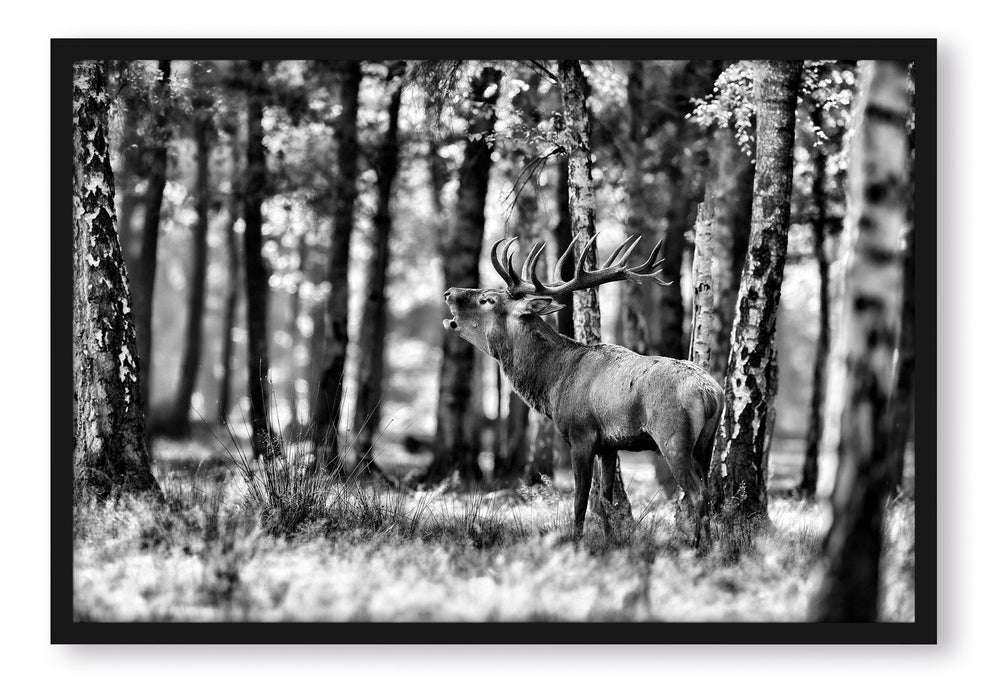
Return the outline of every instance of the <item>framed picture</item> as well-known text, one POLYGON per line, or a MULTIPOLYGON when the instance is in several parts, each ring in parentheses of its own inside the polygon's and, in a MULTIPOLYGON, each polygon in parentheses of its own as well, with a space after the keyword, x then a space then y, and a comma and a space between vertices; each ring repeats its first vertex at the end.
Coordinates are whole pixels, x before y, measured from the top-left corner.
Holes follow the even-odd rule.
POLYGON ((89 40, 57 39, 52 44, 52 621, 54 643, 657 643, 935 643, 935 289, 914 264, 935 259, 935 40, 89 40))

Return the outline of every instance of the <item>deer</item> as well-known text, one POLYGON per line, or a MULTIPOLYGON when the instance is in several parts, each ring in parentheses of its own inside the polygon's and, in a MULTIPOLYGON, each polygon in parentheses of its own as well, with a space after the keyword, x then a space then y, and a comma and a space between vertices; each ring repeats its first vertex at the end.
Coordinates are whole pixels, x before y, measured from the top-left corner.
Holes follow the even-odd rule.
POLYGON ((563 295, 617 281, 668 283, 661 280, 661 239, 644 263, 632 268, 626 264, 642 237, 631 235, 620 244, 600 269, 586 269, 590 252, 596 249, 597 233, 584 246, 571 280, 562 280, 563 263, 573 252, 577 237, 559 257, 551 280, 542 281, 536 269, 547 242, 533 246, 518 273, 514 270, 511 250, 518 237, 499 239, 490 250, 491 265, 506 285, 505 289, 448 288, 443 296, 453 318, 443 320, 443 327, 496 359, 514 391, 534 410, 551 419, 569 447, 574 481, 574 531, 577 538, 582 538, 596 455, 601 461, 601 498, 612 503, 618 450, 659 452, 669 465, 677 483, 685 493, 694 515, 694 547, 700 548, 710 540, 708 471, 724 405, 723 389, 703 368, 686 360, 642 355, 608 342, 587 346, 563 335, 542 318, 566 308, 559 301, 563 295))

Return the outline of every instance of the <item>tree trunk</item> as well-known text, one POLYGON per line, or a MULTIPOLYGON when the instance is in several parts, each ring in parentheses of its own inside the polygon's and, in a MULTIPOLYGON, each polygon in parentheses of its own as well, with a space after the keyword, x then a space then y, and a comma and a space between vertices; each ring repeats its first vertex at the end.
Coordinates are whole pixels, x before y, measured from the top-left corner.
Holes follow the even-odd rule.
MULTIPOLYGON (((890 408, 891 413, 890 422, 892 432, 890 465, 889 490, 896 493, 903 487, 906 448, 912 433, 914 421, 915 333, 915 316, 916 298, 915 275, 914 166, 914 128, 908 131, 909 165, 909 193, 907 203, 907 222, 904 238, 903 289, 899 335, 895 373, 894 391, 890 408)), ((908 78, 914 83, 913 65, 908 78)), ((910 108, 914 111, 913 103, 910 108)))
POLYGON ((303 283, 307 278, 308 250, 308 232, 304 230, 300 233, 297 244, 298 264, 296 282, 291 294, 290 307, 290 340, 288 390, 288 394, 290 413, 290 423, 288 432, 297 437, 301 432, 301 426, 305 421, 301 418, 299 405, 301 401, 297 385, 299 377, 299 363, 297 359, 297 351, 303 342, 300 330, 300 320, 302 316, 304 307, 304 301, 302 293, 303 283))
POLYGON ((685 314, 684 301, 681 285, 681 271, 686 245, 685 234, 689 224, 689 212, 693 203, 690 198, 690 183, 679 165, 673 165, 668 154, 666 171, 671 200, 668 206, 663 249, 665 261, 663 278, 671 284, 663 286, 651 285, 651 290, 655 295, 657 317, 655 329, 656 339, 648 346, 648 354, 682 359, 686 357, 684 337, 685 314))
MULTIPOLYGON (((325 294, 318 293, 310 302, 309 312, 312 325, 312 333, 310 337, 309 350, 308 394, 309 402, 309 432, 312 433, 316 406, 318 401, 320 387, 319 380, 321 369, 319 362, 323 355, 323 349, 326 333, 325 294)), ((314 280, 318 277, 322 279, 325 274, 325 262, 321 267, 314 263, 311 274, 314 280)), ((317 257, 326 259, 326 247, 321 244, 317 257)), ((315 247, 310 252, 318 252, 315 247)))
POLYGON ((165 107, 168 97, 171 66, 171 61, 163 60, 158 63, 160 75, 157 87, 158 106, 155 118, 154 143, 150 156, 150 170, 147 182, 144 211, 144 219, 139 261, 134 288, 134 316, 136 324, 137 350, 141 367, 141 382, 145 405, 150 412, 152 405, 152 369, 153 301, 157 264, 159 229, 164 190, 167 180, 168 144, 170 133, 165 107))
POLYGON ((710 370, 714 338, 714 318, 715 314, 712 266, 712 234, 714 211, 713 202, 714 196, 710 191, 703 203, 699 206, 695 224, 695 253, 693 262, 694 294, 694 307, 689 360, 706 370, 710 370))
MULTIPOLYGON (((568 206, 572 235, 578 241, 572 254, 579 257, 595 234, 595 200, 591 166, 590 123, 587 102, 589 87, 579 61, 558 61, 558 73, 562 92, 564 131, 563 140, 567 154, 569 195, 568 206)), ((601 324, 597 288, 574 292, 573 311, 575 340, 588 345, 601 343, 601 324)), ((617 459, 612 505, 621 519, 631 519, 631 509, 626 492, 620 466, 617 459)), ((596 495, 595 501, 601 503, 600 487, 601 461, 596 456, 592 490, 596 495)), ((593 249, 587 257, 589 269, 597 267, 597 250, 593 249)))
MULTIPOLYGON (((571 229, 569 209, 568 158, 565 154, 558 156, 556 163, 555 198, 557 213, 557 222, 553 231, 556 255, 561 256, 571 241, 571 229)), ((571 471, 569 449, 561 434, 551 425, 549 431, 550 435, 533 433, 534 439, 538 439, 541 446, 539 459, 551 459, 552 463, 541 462, 539 467, 540 475, 531 473, 530 480, 542 480, 542 475, 552 479, 556 470, 571 471)), ((555 315, 558 333, 574 339, 574 315, 566 310, 555 315)), ((568 256, 562 267, 562 277, 569 280, 574 274, 574 257, 568 256)), ((559 297, 558 302, 568 308, 573 308, 573 295, 569 293, 559 297)), ((538 457, 532 453, 536 448, 531 445, 530 464, 535 466, 533 459, 538 457)))
MULTIPOLYGON (((118 211, 118 227, 120 243, 124 259, 131 276, 139 269, 141 240, 134 227, 134 215, 144 198, 134 190, 135 182, 145 178, 147 174, 144 166, 145 154, 145 138, 141 131, 141 119, 143 107, 134 90, 129 90, 124 93, 123 102, 120 106, 122 114, 122 130, 119 151, 119 159, 120 167, 114 172, 116 192, 120 197, 120 207, 118 211)), ((133 293, 135 297, 139 280, 132 280, 133 293)))
POLYGON ((333 215, 333 227, 328 256, 327 281, 331 289, 326 303, 326 323, 322 368, 314 411, 314 436, 317 447, 317 468, 325 470, 335 469, 341 458, 339 427, 343 396, 343 386, 348 340, 348 314, 349 302, 348 277, 351 238, 354 225, 354 210, 357 197, 358 147, 357 121, 361 75, 361 61, 343 61, 336 66, 339 79, 341 113, 337 121, 334 134, 337 150, 337 176, 334 181, 332 197, 333 215))
POLYGON ((842 353, 847 368, 840 433, 838 474, 832 497, 833 521, 825 541, 824 578, 812 605, 812 620, 874 622, 878 611, 879 564, 884 501, 888 475, 891 429, 888 405, 894 390, 892 372, 900 309, 898 302, 902 273, 899 257, 900 238, 906 222, 909 159, 907 125, 909 110, 907 68, 902 62, 861 62, 858 128, 852 137, 849 167, 848 220, 853 227, 852 249, 845 272, 846 285, 838 351, 842 353))
MULTIPOLYGON (((230 413, 232 364, 234 340, 233 334, 239 297, 241 264, 238 246, 236 226, 238 218, 239 198, 236 186, 232 184, 232 191, 227 204, 228 210, 228 220, 226 228, 227 268, 227 290, 224 304, 223 333, 221 356, 221 373, 219 390, 217 420, 222 423, 227 420, 230 413)), ((236 160, 236 156, 232 156, 232 160, 236 160)))
MULTIPOLYGON (((516 403, 510 402, 510 430, 518 431, 519 438, 514 444, 519 454, 510 449, 509 453, 513 464, 529 484, 539 484, 545 477, 552 480, 554 473, 556 428, 551 420, 539 412, 530 410, 520 398, 513 393, 512 399, 516 403)), ((528 250, 544 240, 536 220, 539 208, 538 195, 534 192, 519 203, 529 211, 527 218, 529 224, 522 228, 523 245, 528 250)), ((535 271, 545 280, 549 265, 542 255, 535 271)), ((568 316, 566 311, 554 316, 548 323, 559 325, 561 319, 568 316)))
POLYGON ((73 327, 74 440, 73 471, 77 498, 92 494, 101 500, 120 492, 145 493, 162 496, 151 470, 144 438, 144 420, 139 369, 127 276, 117 236, 114 203, 114 181, 110 164, 108 125, 109 100, 103 66, 101 61, 82 61, 75 64, 73 80, 73 270, 74 274, 73 327))
POLYGON ((359 462, 373 462, 371 451, 379 427, 383 387, 387 314, 386 288, 392 220, 390 204, 394 182, 399 169, 399 118, 401 102, 401 91, 398 81, 390 81, 391 96, 388 107, 388 125, 379 152, 376 167, 377 209, 373 220, 374 234, 374 247, 369 265, 368 285, 359 339, 357 382, 353 428, 355 447, 354 453, 359 462))
MULTIPOLYGON (((766 429, 764 433, 764 446, 762 458, 762 471, 765 483, 769 485, 771 476, 770 461, 772 440, 777 416, 776 403, 774 399, 767 407, 766 424, 766 429)), ((773 345, 767 369, 767 382, 766 395, 775 399, 779 386, 779 365, 777 348, 773 345)))
POLYGON ((715 194, 713 202, 713 279, 715 300, 714 337, 709 372, 721 383, 724 379, 730 350, 732 329, 741 275, 746 256, 751 224, 754 172, 754 165, 739 146, 732 131, 728 129, 718 129, 714 135, 715 169, 715 194))
MULTIPOLYGON (((476 288, 480 286, 479 264, 485 224, 485 209, 491 164, 492 146, 485 137, 494 131, 496 105, 502 72, 486 66, 472 81, 470 99, 472 107, 460 176, 454 226, 441 243, 445 287, 476 288)), ((480 482, 482 475, 478 462, 480 443, 471 409, 472 377, 475 365, 475 348, 452 333, 444 333, 434 458, 423 479, 428 483, 436 483, 456 472, 467 485, 480 482)))
POLYGON ((664 277, 673 283, 667 286, 646 285, 627 289, 623 334, 627 346, 641 354, 683 358, 687 356, 684 301, 681 285, 681 270, 686 249, 685 236, 691 225, 695 205, 703 197, 694 184, 703 155, 702 136, 697 125, 684 117, 693 107, 692 99, 703 97, 711 91, 717 72, 717 64, 709 61, 682 61, 648 68, 640 62, 631 63, 627 92, 630 110, 629 205, 629 233, 643 236, 644 247, 649 250, 662 237, 664 241, 664 277), (662 181, 662 186, 649 183, 662 181))
MULTIPOLYGON (((914 422, 915 329, 914 323, 916 296, 914 280, 915 272, 915 232, 913 220, 910 220, 905 235, 905 248, 903 270, 904 279, 899 338, 895 368, 895 378, 894 393, 891 400, 891 427, 892 431, 889 486, 889 490, 895 493, 901 489, 903 482, 906 450, 914 422)), ((913 207, 909 204, 909 217, 913 207)))
POLYGON ((244 229, 244 252, 248 337, 248 365, 247 369, 248 395, 251 409, 252 447, 255 458, 267 457, 278 449, 271 429, 267 391, 269 368, 267 329, 267 313, 269 290, 269 269, 262 252, 262 206, 266 195, 267 183, 266 152, 263 140, 264 130, 262 122, 266 93, 263 61, 249 61, 248 67, 247 124, 247 146, 243 203, 244 229))
MULTIPOLYGON (((627 100, 629 108, 629 132, 630 152, 628 160, 626 193, 628 200, 628 218, 626 224, 626 235, 642 236, 648 249, 653 247, 648 244, 657 237, 655 222, 659 217, 650 205, 652 188, 646 187, 644 180, 644 161, 647 157, 645 121, 648 117, 644 89, 644 61, 631 61, 627 83, 627 100)), ((652 305, 653 285, 634 285, 622 285, 624 294, 623 313, 623 337, 624 345, 635 352, 645 355, 649 353, 649 330, 648 309, 652 305)))
MULTIPOLYGON (((508 412, 505 418, 504 437, 498 446, 494 464, 493 477, 496 482, 507 485, 513 485, 525 476, 530 439, 529 428, 531 420, 529 406, 510 388, 508 412)), ((534 184, 521 190, 517 195, 514 210, 516 214, 516 222, 514 234, 519 237, 519 250, 528 252, 542 242, 542 235, 538 228, 539 203, 534 184)), ((544 260, 536 271, 546 279, 546 266, 544 260)), ((534 417, 535 428, 539 429, 539 421, 534 417)), ((543 421, 549 421, 544 416, 536 414, 543 421)))
MULTIPOLYGON (((798 491, 803 498, 815 498, 819 472, 818 460, 822 433, 822 411, 826 387, 829 349, 831 342, 829 271, 830 265, 825 248, 827 207, 826 178, 826 167, 827 157, 824 149, 818 147, 814 155, 814 172, 811 190, 811 198, 816 212, 812 226, 814 253, 818 268, 819 282, 819 332, 816 345, 805 455, 798 491)), ((821 108, 815 108, 812 112, 812 121, 816 127, 821 128, 822 117, 821 108)))
POLYGON ((197 159, 196 194, 196 208, 197 220, 193 230, 193 267, 189 284, 189 292, 183 353, 174 403, 162 425, 162 432, 175 437, 189 436, 191 429, 189 415, 192 405, 192 399, 201 362, 203 324, 206 296, 210 199, 210 179, 209 162, 211 143, 211 105, 194 103, 195 114, 193 128, 197 159))
POLYGON ((755 85, 757 121, 755 185, 750 239, 740 287, 730 355, 725 382, 726 405, 719 435, 720 464, 713 464, 713 469, 720 469, 722 496, 733 503, 738 514, 745 518, 765 519, 767 511, 767 477, 764 457, 768 443, 768 414, 774 401, 772 376, 774 372, 772 361, 777 312, 786 256, 792 183, 796 101, 801 69, 800 61, 770 61, 759 64, 755 85))
MULTIPOLYGON (((554 234, 557 256, 561 256, 571 242, 572 231, 569 208, 568 159, 566 155, 562 155, 557 158, 555 195, 558 219, 554 230, 554 234)), ((564 312, 556 314, 557 328, 558 332, 570 338, 575 338, 574 321, 573 314, 564 312)), ((574 268, 574 257, 568 257, 562 267, 562 275, 563 279, 569 279, 573 276, 574 268)), ((558 298, 558 303, 573 309, 573 296, 570 292, 558 298)))

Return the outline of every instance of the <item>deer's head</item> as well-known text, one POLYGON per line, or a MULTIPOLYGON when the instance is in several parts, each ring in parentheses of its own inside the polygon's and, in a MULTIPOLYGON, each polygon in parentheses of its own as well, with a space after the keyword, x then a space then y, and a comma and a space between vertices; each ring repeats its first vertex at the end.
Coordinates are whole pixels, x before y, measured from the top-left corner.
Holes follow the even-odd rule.
POLYGON ((456 333, 476 347, 494 356, 493 347, 498 347, 523 324, 536 320, 542 315, 550 314, 565 308, 549 296, 534 296, 515 298, 507 290, 452 288, 445 291, 444 298, 454 318, 443 321, 445 328, 456 333))
POLYGON ((562 281, 562 264, 573 251, 576 238, 559 257, 552 281, 540 281, 536 268, 546 244, 542 243, 532 249, 523 264, 521 275, 514 270, 510 249, 517 238, 499 240, 491 249, 491 264, 507 286, 505 290, 449 288, 443 296, 454 318, 443 321, 444 326, 485 352, 494 355, 493 349, 510 340, 514 333, 532 323, 541 323, 540 316, 553 313, 565 307, 556 301, 561 296, 574 291, 596 287, 611 281, 628 280, 640 283, 648 279, 661 284, 669 284, 658 279, 663 259, 659 257, 662 240, 653 250, 648 260, 637 267, 630 268, 625 264, 641 237, 631 236, 620 244, 600 269, 585 269, 590 253, 595 247, 597 233, 584 248, 577 263, 574 278, 568 281, 562 281))

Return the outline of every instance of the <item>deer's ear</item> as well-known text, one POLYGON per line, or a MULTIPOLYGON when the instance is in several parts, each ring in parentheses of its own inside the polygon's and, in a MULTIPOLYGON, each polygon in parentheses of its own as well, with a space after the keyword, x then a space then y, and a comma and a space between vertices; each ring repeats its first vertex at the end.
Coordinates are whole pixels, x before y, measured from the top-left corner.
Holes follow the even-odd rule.
POLYGON ((544 297, 530 297, 526 299, 521 313, 525 314, 548 315, 559 311, 565 308, 565 306, 557 303, 550 297, 544 297))

